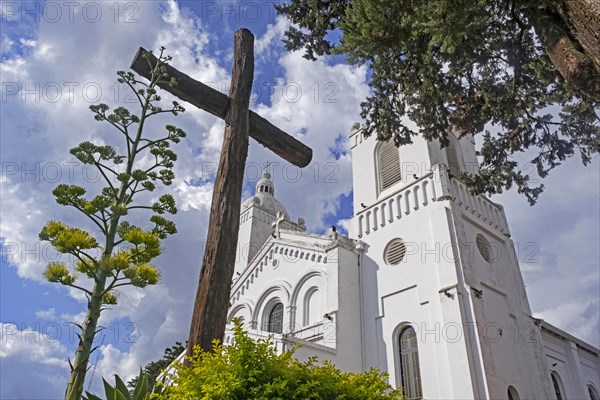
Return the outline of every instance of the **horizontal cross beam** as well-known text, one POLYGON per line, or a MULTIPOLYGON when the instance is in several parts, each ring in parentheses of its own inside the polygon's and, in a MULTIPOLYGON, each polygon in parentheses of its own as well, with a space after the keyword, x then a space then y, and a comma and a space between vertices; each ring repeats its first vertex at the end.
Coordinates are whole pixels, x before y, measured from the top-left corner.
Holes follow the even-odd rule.
MULTIPOLYGON (((306 167, 312 159, 312 149, 277 127, 253 111, 249 111, 249 135, 261 144, 280 156, 287 161, 299 167, 306 167)), ((181 99, 222 119, 226 119, 229 106, 229 100, 228 96, 192 78, 169 65, 166 65, 168 75, 175 78, 179 84, 170 87, 168 83, 159 83, 158 86, 181 99)), ((140 47, 137 52, 131 64, 131 70, 150 80, 151 74, 149 60, 152 65, 156 65, 157 59, 153 54, 140 47), (145 52, 149 53, 149 59, 142 57, 145 52)))

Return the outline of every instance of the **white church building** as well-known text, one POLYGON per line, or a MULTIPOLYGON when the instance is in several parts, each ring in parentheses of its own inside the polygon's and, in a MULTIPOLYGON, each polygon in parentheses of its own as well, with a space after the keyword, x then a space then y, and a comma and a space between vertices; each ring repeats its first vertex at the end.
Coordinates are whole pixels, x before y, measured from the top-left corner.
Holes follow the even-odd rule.
MULTIPOLYGON (((275 188, 268 172, 257 182, 255 195, 242 202, 238 250, 228 321, 238 316, 252 336, 272 337, 278 350, 301 344, 296 357, 303 359, 312 355, 331 360, 339 369, 359 372, 375 368, 387 372, 393 387, 403 387, 407 399, 576 399, 599 400, 600 350, 532 315, 503 207, 482 195, 472 196, 457 178, 459 171, 477 168, 473 137, 450 138, 450 145, 442 149, 438 143, 415 138, 413 144, 397 148, 391 143, 378 142, 374 137, 364 138, 359 130, 350 133, 354 189, 354 212, 348 238, 336 231, 324 236, 307 232, 304 219, 293 220, 284 206, 276 200, 276 192, 286 187, 275 188)), ((223 341, 230 343, 233 335, 229 329, 223 341)))

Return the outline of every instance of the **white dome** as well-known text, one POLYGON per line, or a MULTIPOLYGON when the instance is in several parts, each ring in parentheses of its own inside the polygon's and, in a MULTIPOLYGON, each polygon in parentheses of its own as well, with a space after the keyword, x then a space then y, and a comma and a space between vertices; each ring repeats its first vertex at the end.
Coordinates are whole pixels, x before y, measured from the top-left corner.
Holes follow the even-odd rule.
POLYGON ((290 220, 289 215, 285 207, 277 200, 273 197, 274 191, 274 187, 271 176, 268 172, 264 172, 262 175, 260 180, 256 183, 255 195, 245 200, 242 204, 241 211, 245 210, 251 206, 256 205, 263 210, 275 216, 276 216, 278 212, 282 212, 286 220, 290 220))

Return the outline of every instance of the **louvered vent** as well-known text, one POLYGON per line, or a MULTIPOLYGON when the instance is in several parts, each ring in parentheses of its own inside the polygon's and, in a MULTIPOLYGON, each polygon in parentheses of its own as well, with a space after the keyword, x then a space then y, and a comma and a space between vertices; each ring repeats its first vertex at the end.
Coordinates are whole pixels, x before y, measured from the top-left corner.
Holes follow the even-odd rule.
POLYGON ((491 262, 491 247, 489 241, 481 234, 477 234, 476 239, 476 244, 479 251, 481 255, 487 262, 491 262))
POLYGON ((400 264, 404 258, 406 252, 406 248, 405 244, 402 240, 397 238, 390 241, 386 247, 385 252, 385 260, 388 265, 394 266, 400 264))
POLYGON ((381 190, 385 190, 401 180, 400 162, 398 150, 393 141, 390 140, 381 144, 379 148, 379 174, 381 190))
POLYGON ((451 174, 456 178, 460 172, 460 165, 459 161, 455 142, 453 138, 449 137, 449 143, 446 148, 446 152, 448 161, 448 166, 451 174))

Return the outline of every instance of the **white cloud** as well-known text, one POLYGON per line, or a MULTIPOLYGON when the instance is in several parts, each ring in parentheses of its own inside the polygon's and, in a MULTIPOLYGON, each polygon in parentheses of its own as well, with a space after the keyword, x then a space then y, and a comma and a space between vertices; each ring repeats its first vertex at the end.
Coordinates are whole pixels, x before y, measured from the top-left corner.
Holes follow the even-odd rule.
POLYGON ((281 41, 285 32, 290 25, 286 18, 278 15, 275 24, 269 24, 264 35, 259 38, 255 41, 255 51, 258 56, 269 57, 276 55, 276 52, 272 50, 275 46, 275 49, 281 47, 281 41))
POLYGON ((600 301, 596 300, 590 300, 588 297, 588 301, 580 300, 562 303, 554 307, 543 309, 538 313, 539 317, 559 327, 568 327, 568 332, 574 336, 586 340, 594 346, 598 346, 600 327, 598 321, 600 318, 600 301))
MULTIPOLYGON (((2 203, 0 205, 3 217, 0 221, 0 235, 4 248, 3 255, 11 264, 16 265, 19 276, 25 278, 40 280, 42 271, 45 267, 44 255, 54 254, 44 243, 32 239, 37 232, 31 231, 37 227, 41 228, 45 222, 45 218, 37 201, 32 194, 27 193, 27 189, 17 181, 11 185, 4 177, 0 185, 3 195, 2 203)), ((4 162, 3 167, 13 166, 4 162)))
POLYGON ((4 61, 0 65, 0 72, 3 76, 4 85, 2 87, 3 96, 3 100, 13 93, 17 93, 16 90, 20 89, 21 85, 20 84, 26 77, 25 69, 26 65, 26 60, 19 56, 15 56, 4 61), (17 85, 15 90, 13 84, 17 85))
POLYGON ((0 358, 7 358, 18 357, 44 364, 65 367, 64 358, 67 349, 56 339, 47 334, 40 333, 30 328, 21 329, 15 324, 0 322, 0 341, 2 344, 0 351, 0 358))
POLYGON ((289 164, 251 141, 249 160, 261 163, 267 160, 274 162, 273 173, 276 195, 287 207, 290 215, 305 218, 310 230, 316 231, 325 229, 323 218, 328 213, 335 214, 339 206, 339 196, 350 192, 352 188, 351 161, 348 155, 335 159, 330 151, 339 135, 347 142, 347 135, 352 124, 358 118, 360 101, 367 95, 368 89, 365 83, 366 69, 339 65, 331 66, 324 60, 312 62, 303 59, 300 52, 283 55, 279 61, 285 72, 285 79, 279 79, 273 87, 272 106, 261 104, 256 107, 256 111, 280 128, 294 136, 313 149, 313 159, 309 166, 301 170, 289 164))
POLYGON ((14 43, 7 35, 3 33, 0 40, 0 47, 1 53, 0 55, 4 56, 6 54, 10 53, 12 49, 12 47, 14 43))
POLYGON ((35 47, 37 43, 35 40, 20 38, 19 41, 20 45, 24 47, 35 47))
POLYGON ((28 327, 20 327, 14 324, 0 322, 0 379, 2 383, 0 387, 0 398, 7 399, 21 398, 34 399, 40 399, 59 398, 64 392, 66 379, 68 372, 68 365, 65 361, 67 356, 66 347, 57 340, 60 329, 54 329, 58 326, 44 326, 41 333, 28 327))
POLYGON ((38 318, 46 320, 52 320, 56 319, 56 308, 52 307, 46 310, 37 310, 34 315, 38 318))
POLYGON ((20 16, 19 8, 17 2, 12 2, 4 1, 0 3, 0 19, 3 21, 14 21, 19 20, 20 16))
POLYGON ((213 184, 207 184, 200 186, 194 186, 180 180, 173 189, 177 194, 180 200, 179 205, 180 209, 185 212, 192 208, 198 210, 207 212, 210 211, 210 205, 211 203, 213 184))
POLYGON ((349 230, 351 218, 347 219, 342 219, 338 220, 337 224, 338 228, 339 226, 343 232, 343 233, 347 234, 347 233, 349 230))

